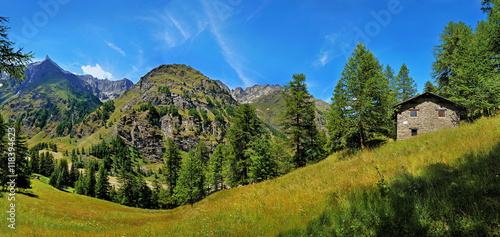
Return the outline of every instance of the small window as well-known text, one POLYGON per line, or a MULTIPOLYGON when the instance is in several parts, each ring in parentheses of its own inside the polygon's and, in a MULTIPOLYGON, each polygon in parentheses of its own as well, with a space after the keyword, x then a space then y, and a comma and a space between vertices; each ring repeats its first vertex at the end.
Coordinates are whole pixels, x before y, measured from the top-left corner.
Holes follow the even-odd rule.
POLYGON ((411 136, 415 136, 418 135, 418 128, 412 128, 411 131, 411 136))
POLYGON ((411 110, 410 113, 410 117, 417 117, 417 111, 415 110, 411 110))
POLYGON ((445 111, 443 110, 439 110, 438 113, 438 117, 445 117, 445 111))

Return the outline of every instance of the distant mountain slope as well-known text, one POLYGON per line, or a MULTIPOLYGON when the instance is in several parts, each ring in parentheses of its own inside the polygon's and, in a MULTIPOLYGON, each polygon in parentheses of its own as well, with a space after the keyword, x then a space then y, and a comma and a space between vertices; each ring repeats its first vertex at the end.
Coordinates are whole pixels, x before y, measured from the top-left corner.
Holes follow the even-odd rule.
POLYGON ((117 81, 113 81, 106 79, 99 79, 94 77, 90 75, 80 75, 79 77, 88 84, 89 84, 92 89, 93 94, 97 96, 101 101, 110 100, 117 98, 122 94, 133 86, 133 82, 126 78, 117 81))
POLYGON ((48 57, 44 61, 33 63, 27 66, 25 81, 19 85, 5 85, 0 92, 0 101, 2 110, 2 114, 7 120, 14 121, 22 118, 24 127, 29 137, 31 137, 44 129, 50 136, 65 135, 71 132, 71 125, 80 121, 84 117, 102 104, 100 100, 92 94, 92 88, 77 75, 63 70, 48 57))
MULTIPOLYGON (((216 81, 219 85, 230 93, 234 99, 241 103, 249 103, 256 108, 258 116, 265 122, 279 130, 280 124, 280 114, 285 109, 284 101, 281 94, 285 91, 285 88, 277 84, 272 86, 267 84, 263 85, 254 85, 243 90, 240 86, 233 90, 230 90, 229 87, 220 81, 216 81)), ((319 129, 326 130, 326 116, 329 109, 329 104, 324 101, 316 98, 316 122, 319 129)))
POLYGON ((107 123, 98 123, 92 122, 98 117, 96 112, 89 115, 88 121, 77 125, 78 137, 86 137, 83 146, 97 143, 99 136, 108 138, 117 134, 123 138, 128 144, 136 148, 144 157, 153 162, 161 162, 166 139, 173 138, 180 147, 186 151, 194 148, 199 141, 203 140, 209 146, 213 148, 222 141, 229 125, 230 120, 238 103, 228 92, 198 71, 187 65, 172 64, 160 66, 154 69, 141 78, 132 88, 113 101, 116 109, 112 113, 107 123))

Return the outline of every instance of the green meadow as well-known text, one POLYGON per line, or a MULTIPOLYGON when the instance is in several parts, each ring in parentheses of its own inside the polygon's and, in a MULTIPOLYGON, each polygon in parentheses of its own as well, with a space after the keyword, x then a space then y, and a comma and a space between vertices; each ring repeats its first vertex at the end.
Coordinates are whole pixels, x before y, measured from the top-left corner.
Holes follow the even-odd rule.
POLYGON ((423 135, 402 141, 390 142, 380 147, 360 152, 343 152, 334 154, 319 163, 301 168, 281 177, 256 184, 220 191, 191 206, 182 206, 172 210, 147 210, 123 206, 110 202, 57 190, 41 180, 33 180, 31 190, 16 194, 16 230, 8 229, 7 212, 10 204, 4 191, 0 200, 1 219, 0 236, 277 236, 456 236, 460 235, 499 236, 500 229, 500 117, 481 119, 472 124, 463 123, 460 127, 423 135))

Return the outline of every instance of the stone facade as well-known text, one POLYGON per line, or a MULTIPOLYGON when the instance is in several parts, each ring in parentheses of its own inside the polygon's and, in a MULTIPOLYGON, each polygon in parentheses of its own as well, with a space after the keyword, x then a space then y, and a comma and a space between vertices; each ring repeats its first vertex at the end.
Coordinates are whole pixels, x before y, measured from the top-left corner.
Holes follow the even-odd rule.
POLYGON ((417 135, 431 132, 447 128, 451 128, 460 125, 460 116, 462 112, 462 107, 456 103, 431 93, 426 92, 421 95, 415 97, 404 102, 394 106, 394 107, 398 108, 397 119, 397 139, 405 139, 417 135))

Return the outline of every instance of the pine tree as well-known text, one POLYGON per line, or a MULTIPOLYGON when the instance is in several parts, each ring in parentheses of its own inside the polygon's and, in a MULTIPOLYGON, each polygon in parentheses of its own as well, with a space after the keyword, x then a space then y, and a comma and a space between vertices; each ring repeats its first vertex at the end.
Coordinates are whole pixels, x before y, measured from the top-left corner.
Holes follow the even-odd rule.
POLYGON ((192 205, 196 202, 200 200, 205 196, 204 177, 202 169, 201 162, 196 158, 194 153, 190 151, 183 161, 180 172, 178 183, 175 189, 175 199, 179 205, 183 205, 188 203, 192 205))
POLYGON ((225 175, 229 185, 233 187, 239 185, 244 185, 250 183, 248 175, 251 162, 249 155, 246 151, 250 148, 250 143, 258 138, 263 132, 261 123, 257 116, 254 108, 248 104, 242 104, 237 108, 235 116, 233 118, 233 125, 229 128, 227 136, 229 144, 227 148, 226 170, 225 175))
POLYGON ((110 200, 109 193, 110 188, 111 188, 108 177, 107 170, 104 165, 101 165, 98 172, 98 178, 95 187, 95 197, 100 199, 109 200, 110 200))
POLYGON ((223 188, 223 173, 224 151, 224 144, 221 143, 216 147, 214 152, 210 158, 210 160, 208 165, 207 182, 211 185, 215 192, 223 188))
POLYGON ((163 155, 164 163, 165 163, 164 167, 165 171, 163 173, 166 179, 166 183, 167 183, 170 196, 172 196, 174 192, 175 187, 176 187, 182 160, 179 149, 172 138, 167 138, 166 150, 163 155))
POLYGON ((403 63, 397 76, 395 77, 397 94, 397 98, 399 102, 405 101, 415 96, 417 91, 417 85, 413 79, 413 78, 409 76, 409 70, 406 65, 407 64, 403 63))
POLYGON ((387 108, 390 108, 387 91, 389 91, 387 82, 384 78, 382 71, 382 67, 377 59, 371 51, 367 50, 364 44, 359 43, 346 64, 343 71, 340 79, 334 90, 330 112, 329 111, 328 131, 330 135, 330 145, 334 150, 338 150, 348 148, 356 148, 365 149, 367 141, 377 135, 383 135, 387 136, 391 125, 390 112, 387 108))
POLYGON ((304 74, 294 74, 292 81, 285 85, 286 91, 282 93, 283 98, 285 101, 285 110, 282 116, 282 129, 284 133, 288 135, 295 154, 293 158, 297 168, 305 166, 307 162, 316 161, 325 156, 321 154, 317 145, 317 138, 318 132, 315 121, 315 103, 312 96, 308 94, 307 87, 305 83, 306 78, 304 74))

